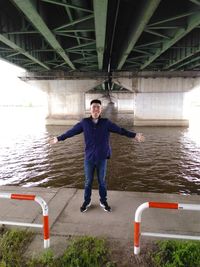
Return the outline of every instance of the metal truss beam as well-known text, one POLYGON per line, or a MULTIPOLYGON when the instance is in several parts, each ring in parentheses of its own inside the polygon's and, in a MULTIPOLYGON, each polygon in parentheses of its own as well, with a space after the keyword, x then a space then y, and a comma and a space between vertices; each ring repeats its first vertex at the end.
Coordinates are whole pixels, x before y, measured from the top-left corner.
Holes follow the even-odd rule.
POLYGON ((170 39, 170 37, 165 35, 161 34, 158 32, 154 30, 145 29, 144 31, 148 33, 156 36, 161 37, 165 39, 170 39))
POLYGON ((199 6, 200 6, 200 1, 198 0, 190 0, 191 2, 199 6))
POLYGON ((64 50, 59 43, 53 34, 47 26, 44 21, 39 14, 34 6, 30 0, 23 1, 21 0, 12 0, 17 6, 25 15, 27 18, 40 33, 44 36, 45 40, 49 43, 51 47, 53 47, 56 53, 59 54, 70 67, 71 69, 75 70, 75 67, 66 54, 64 50))
POLYGON ((89 20, 94 18, 94 15, 92 14, 87 16, 86 16, 76 20, 72 21, 69 23, 63 25, 54 29, 54 31, 59 31, 68 27, 72 26, 76 24, 81 23, 84 21, 89 20))
POLYGON ((172 68, 174 66, 173 70, 174 69, 176 69, 187 64, 183 63, 182 62, 186 60, 187 60, 188 64, 190 62, 190 58, 193 57, 200 52, 200 47, 199 47, 194 50, 189 52, 185 55, 182 56, 182 57, 172 61, 173 62, 169 64, 164 67, 163 66, 163 70, 167 70, 172 68))
POLYGON ((108 1, 106 0, 100 0, 102 1, 97 0, 93 0, 94 11, 95 19, 95 26, 96 42, 96 46, 98 58, 98 66, 99 70, 102 70, 103 66, 103 61, 105 46, 106 25, 106 24, 108 1))
MULTIPOLYGON (((69 18, 70 23, 71 22, 75 21, 73 19, 72 10, 67 6, 64 7, 67 14, 69 18)), ((84 37, 79 35, 81 34, 79 33, 78 35, 78 32, 74 32, 74 35, 77 41, 78 45, 82 44, 81 43, 81 39, 82 41, 85 36, 86 39, 85 35, 84 37)), ((67 0, 65 0, 61 1, 65 4, 67 4, 67 0)), ((85 54, 82 50, 81 53, 84 58, 85 56, 85 54)), ((64 33, 59 33, 59 32, 58 30, 57 35, 61 35, 64 33)), ((69 37, 73 38, 70 35, 69 33, 68 36, 69 37)), ((79 13, 81 11, 79 10, 78 10, 79 13)), ((77 12, 77 8, 76 11, 77 12)), ((66 34, 65 32, 64 34, 66 34)), ((82 33, 81 35, 83 35, 82 33)))
POLYGON ((86 43, 78 45, 75 46, 67 49, 67 51, 76 50, 77 49, 86 47, 95 45, 95 41, 93 41, 89 43, 86 43))
POLYGON ((44 68, 48 70, 50 70, 50 68, 46 65, 31 55, 22 48, 20 47, 16 44, 10 40, 5 36, 1 34, 0 35, 0 41, 2 42, 11 48, 17 53, 21 54, 25 56, 31 60, 35 63, 38 64, 44 68))
POLYGON ((83 8, 78 6, 65 3, 64 3, 59 0, 58 1, 54 0, 43 0, 41 1, 53 4, 58 5, 69 8, 82 11, 90 13, 93 13, 93 11, 88 9, 83 8))
POLYGON ((179 19, 190 16, 191 15, 196 13, 196 11, 189 11, 191 12, 187 12, 174 16, 167 19, 165 19, 159 20, 154 23, 148 24, 148 28, 158 25, 161 26, 163 26, 163 23, 169 22, 179 19))
POLYGON ((137 41, 141 35, 147 24, 158 6, 160 2, 160 0, 153 0, 149 1, 146 1, 144 5, 140 14, 138 14, 137 21, 134 25, 130 26, 132 27, 130 33, 127 37, 125 41, 121 52, 119 58, 117 66, 117 69, 120 70, 124 64, 128 56, 134 47, 137 41))
POLYGON ((190 65, 188 69, 194 69, 198 67, 200 67, 200 57, 198 57, 198 62, 195 63, 190 65))
MULTIPOLYGON (((140 68, 140 70, 142 70, 146 68, 149 65, 163 53, 167 50, 182 38, 188 34, 190 32, 196 27, 200 24, 200 12, 198 11, 194 13, 194 11, 192 14, 188 16, 187 21, 187 25, 184 26, 186 27, 182 27, 177 30, 174 35, 170 40, 166 40, 164 41, 163 42, 162 48, 157 49, 155 53, 155 54, 148 58, 140 68)), ((155 23, 154 24, 155 26, 155 23)))
MULTIPOLYGON (((181 63, 183 64, 179 64, 173 68, 173 70, 177 70, 181 68, 182 67, 186 66, 187 65, 191 65, 191 63, 192 63, 199 60, 200 58, 200 56, 198 56, 194 58, 186 61, 186 62, 181 63)), ((194 65, 193 63, 192 67, 194 65)))

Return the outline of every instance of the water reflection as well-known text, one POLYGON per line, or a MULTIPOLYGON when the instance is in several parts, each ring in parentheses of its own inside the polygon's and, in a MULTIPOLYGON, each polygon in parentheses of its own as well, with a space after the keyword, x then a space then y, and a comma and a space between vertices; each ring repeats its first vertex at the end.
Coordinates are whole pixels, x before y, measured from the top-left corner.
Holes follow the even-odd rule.
MULTIPOLYGON (((146 137, 145 143, 139 144, 128 138, 114 134, 111 135, 112 157, 109 161, 107 178, 108 182, 108 189, 116 190, 160 192, 190 194, 195 193, 199 193, 200 175, 199 171, 200 161, 200 145, 193 136, 192 128, 172 127, 134 127, 135 131, 143 132, 146 137)), ((1 112, 1 120, 0 143, 0 185, 19 185, 27 187, 32 186, 55 187, 70 187, 83 188, 83 154, 84 148, 83 135, 79 135, 54 146, 50 147, 48 141, 50 136, 58 135, 66 131, 67 127, 63 126, 44 126, 44 121, 38 119, 36 110, 26 110, 26 116, 28 113, 28 118, 26 122, 18 122, 17 117, 23 116, 16 112, 13 114, 14 120, 4 120, 4 124, 1 112)), ((132 114, 120 116, 115 112, 110 114, 108 108, 106 115, 126 126, 127 129, 133 130, 132 123, 132 114)), ((98 185, 95 181, 95 187, 98 185)))
POLYGON ((102 115, 104 117, 108 118, 114 122, 120 125, 121 126, 127 126, 129 127, 133 125, 134 116, 133 112, 127 112, 119 113, 116 106, 115 108, 115 106, 114 102, 109 102, 105 108, 103 108, 102 115))

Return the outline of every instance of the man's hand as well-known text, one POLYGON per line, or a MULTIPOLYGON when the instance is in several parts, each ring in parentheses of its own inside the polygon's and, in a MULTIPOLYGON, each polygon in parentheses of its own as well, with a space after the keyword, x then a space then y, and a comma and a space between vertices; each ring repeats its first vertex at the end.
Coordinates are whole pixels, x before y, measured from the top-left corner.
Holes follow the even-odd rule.
POLYGON ((49 144, 52 145, 57 143, 58 141, 57 137, 53 137, 53 138, 49 140, 49 144))
POLYGON ((136 133, 135 139, 139 142, 144 142, 145 140, 145 138, 142 133, 136 133))

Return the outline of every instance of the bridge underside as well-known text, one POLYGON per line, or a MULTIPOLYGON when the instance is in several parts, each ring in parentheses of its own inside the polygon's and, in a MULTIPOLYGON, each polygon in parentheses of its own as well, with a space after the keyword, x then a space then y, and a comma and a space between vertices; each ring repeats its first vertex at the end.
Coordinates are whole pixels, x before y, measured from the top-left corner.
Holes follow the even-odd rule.
POLYGON ((41 79, 29 79, 27 82, 42 89, 46 93, 48 106, 48 111, 47 124, 56 124, 71 125, 85 116, 89 116, 90 101, 95 98, 101 99, 104 108, 107 112, 109 106, 112 107, 112 114, 105 113, 106 117, 112 116, 122 125, 128 121, 129 125, 144 126, 188 126, 189 122, 189 110, 191 107, 191 102, 190 93, 199 89, 200 81, 200 77, 196 76, 186 77, 177 77, 167 76, 163 77, 137 76, 132 77, 127 75, 128 76, 120 77, 113 76, 112 90, 103 90, 101 86, 105 81, 103 77, 71 78, 41 79))
POLYGON ((95 71, 106 72, 109 76, 112 71, 129 71, 133 72, 148 71, 173 71, 200 70, 200 0, 115 0, 90 0, 86 1, 76 0, 0 0, 0 57, 32 72, 59 71, 69 72, 78 71, 95 71))
POLYGON ((66 116, 79 117, 87 112, 89 100, 95 96, 102 99, 104 106, 109 101, 114 103, 115 108, 120 112, 128 112, 131 116, 134 124, 184 125, 187 120, 185 113, 185 101, 188 92, 198 87, 200 71, 200 0, 89 0, 85 1, 79 0, 0 0, 0 58, 6 60, 24 68, 27 72, 21 78, 42 88, 47 94, 50 119, 66 116))

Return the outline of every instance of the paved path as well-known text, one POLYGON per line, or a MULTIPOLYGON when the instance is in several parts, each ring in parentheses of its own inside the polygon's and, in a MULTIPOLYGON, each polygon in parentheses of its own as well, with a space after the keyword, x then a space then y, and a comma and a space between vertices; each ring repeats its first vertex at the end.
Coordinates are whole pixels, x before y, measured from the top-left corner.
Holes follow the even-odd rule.
MULTIPOLYGON (((135 211, 138 206, 144 202, 153 201, 187 203, 200 204, 200 196, 195 195, 187 196, 172 194, 144 193, 134 192, 112 191, 108 192, 108 201, 112 209, 111 213, 105 212, 99 205, 98 190, 93 190, 92 205, 85 214, 80 212, 80 208, 83 198, 83 190, 71 188, 42 188, 36 187, 30 188, 10 186, 1 186, 0 192, 4 192, 24 194, 34 194, 42 197, 47 203, 49 208, 51 243, 52 250, 60 251, 64 246, 64 244, 69 236, 75 236, 88 235, 104 237, 117 240, 128 241, 132 246, 133 234, 133 224, 135 211)), ((142 231, 147 231, 169 233, 174 233, 194 235, 200 235, 200 212, 194 211, 169 210, 153 209, 148 209, 143 213, 142 220, 142 231)), ((42 218, 40 206, 36 203, 31 201, 24 201, 1 199, 0 210, 0 220, 41 223, 42 218)), ((36 253, 42 250, 43 246, 43 242, 42 235, 37 234, 37 237, 30 246, 30 250, 36 253)), ((38 233, 42 233, 41 229, 35 229, 38 233)), ((146 238, 143 236, 141 241, 146 238)), ((142 249, 142 242, 141 243, 141 251, 142 249)))

